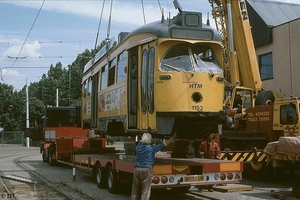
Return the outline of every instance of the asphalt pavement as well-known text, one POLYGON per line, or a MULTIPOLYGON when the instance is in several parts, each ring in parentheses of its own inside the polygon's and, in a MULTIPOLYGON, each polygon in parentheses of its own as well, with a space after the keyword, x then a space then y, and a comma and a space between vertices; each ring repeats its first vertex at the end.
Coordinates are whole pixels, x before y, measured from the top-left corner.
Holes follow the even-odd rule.
MULTIPOLYGON (((38 147, 29 147, 29 148, 19 145, 6 145, 0 144, 0 175, 3 176, 12 174, 30 179, 37 179, 35 176, 21 169, 12 162, 18 160, 29 169, 43 176, 55 184, 60 184, 65 187, 69 187, 86 194, 93 199, 110 200, 130 200, 130 193, 126 192, 119 194, 111 194, 105 189, 99 189, 96 185, 93 177, 87 175, 87 174, 76 172, 76 181, 73 180, 73 172, 71 167, 59 166, 50 166, 42 161, 41 155, 38 147)), ((291 189, 286 189, 284 185, 266 183, 247 180, 243 180, 240 186, 251 186, 254 188, 249 191, 223 192, 216 191, 211 192, 204 190, 200 191, 192 186, 191 191, 199 193, 204 196, 208 196, 217 199, 233 200, 240 199, 249 200, 272 199, 279 199, 277 198, 271 198, 271 192, 272 190, 276 191, 283 190, 290 193, 291 189)), ((9 182, 13 185, 27 184, 17 181, 9 182)), ((122 149, 122 143, 116 143, 115 146, 118 150, 122 149)), ((296 200, 297 198, 285 196, 285 199, 290 200, 296 200)), ((5 191, 0 190, 0 195, 6 195, 5 191)))

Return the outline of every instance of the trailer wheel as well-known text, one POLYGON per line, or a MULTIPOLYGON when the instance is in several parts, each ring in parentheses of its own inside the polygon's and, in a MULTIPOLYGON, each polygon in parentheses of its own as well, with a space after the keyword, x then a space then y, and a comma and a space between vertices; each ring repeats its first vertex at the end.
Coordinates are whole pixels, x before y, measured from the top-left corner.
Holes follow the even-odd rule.
POLYGON ((106 179, 104 169, 99 162, 96 166, 95 176, 96 180, 96 181, 98 188, 105 188, 106 184, 106 179))
POLYGON ((115 193, 113 194, 117 193, 118 189, 118 185, 116 177, 116 171, 111 167, 113 166, 109 166, 108 168, 107 179, 107 186, 110 193, 115 193))

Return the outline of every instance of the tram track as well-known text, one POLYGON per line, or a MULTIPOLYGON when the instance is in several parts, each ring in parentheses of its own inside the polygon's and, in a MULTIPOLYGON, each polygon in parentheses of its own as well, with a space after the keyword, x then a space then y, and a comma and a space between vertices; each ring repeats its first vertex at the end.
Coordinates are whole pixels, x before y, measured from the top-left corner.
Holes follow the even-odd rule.
MULTIPOLYGON (((124 187, 122 184, 122 191, 117 194, 111 194, 105 189, 98 189, 94 182, 93 183, 94 178, 92 175, 80 170, 76 170, 77 176, 75 183, 72 179, 72 171, 69 165, 59 165, 55 167, 50 167, 47 163, 43 163, 38 152, 30 152, 14 153, 16 154, 1 152, 3 153, 0 157, 1 168, 0 169, 0 186, 3 186, 0 194, 4 193, 11 198, 8 199, 54 199, 58 200, 63 199, 103 199, 101 197, 117 199, 130 199, 130 185, 126 184, 124 187), (10 180, 6 177, 12 173, 16 176, 27 177, 34 183, 25 183, 20 180, 10 180), (24 198, 24 194, 20 194, 17 190, 28 193, 34 193, 35 196, 31 196, 24 198), (36 196, 41 196, 45 198, 35 198, 36 196)), ((267 181, 263 183, 247 180, 243 184, 253 185, 253 191, 243 192, 228 192, 223 193, 218 191, 210 192, 205 189, 199 190, 193 187, 187 192, 176 190, 153 190, 151 194, 151 200, 183 200, 206 200, 243 199, 276 199, 271 197, 271 190, 275 190, 276 195, 281 197, 283 196, 287 199, 296 199, 291 196, 290 187, 284 194, 278 195, 283 190, 287 190, 283 183, 277 180, 285 177, 281 176, 276 178, 276 183, 282 183, 272 186, 275 180, 267 181)))
MULTIPOLYGON (((30 195, 34 194, 36 196, 41 196, 46 195, 45 199, 87 199, 87 200, 91 199, 90 197, 81 192, 69 187, 63 183, 57 183, 53 182, 43 175, 31 169, 22 162, 22 159, 26 158, 33 155, 30 153, 20 153, 17 157, 12 159, 12 164, 21 170, 12 170, 24 173, 24 172, 29 174, 31 178, 27 178, 15 175, 2 175, 4 173, 11 172, 8 170, 1 171, 1 174, 0 184, 5 188, 6 193, 1 194, 6 197, 10 197, 10 199, 26 199, 23 197, 27 197, 31 199, 30 195), (11 181, 16 181, 24 184, 12 184, 11 181), (28 179, 28 181, 24 181, 24 179, 28 179)), ((0 156, 0 160, 11 157, 15 156, 17 155, 8 155, 4 156, 0 156)))

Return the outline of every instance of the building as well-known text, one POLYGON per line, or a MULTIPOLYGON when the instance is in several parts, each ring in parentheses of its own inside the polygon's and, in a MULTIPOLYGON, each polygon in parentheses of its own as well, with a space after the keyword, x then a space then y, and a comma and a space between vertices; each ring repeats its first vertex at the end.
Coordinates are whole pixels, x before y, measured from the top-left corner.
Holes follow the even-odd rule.
POLYGON ((263 87, 267 90, 273 90, 277 92, 281 91, 286 97, 291 95, 300 97, 300 2, 297 4, 278 2, 263 0, 247 0, 247 7, 249 15, 250 24, 251 24, 254 43, 259 64, 261 78, 263 82, 263 87))

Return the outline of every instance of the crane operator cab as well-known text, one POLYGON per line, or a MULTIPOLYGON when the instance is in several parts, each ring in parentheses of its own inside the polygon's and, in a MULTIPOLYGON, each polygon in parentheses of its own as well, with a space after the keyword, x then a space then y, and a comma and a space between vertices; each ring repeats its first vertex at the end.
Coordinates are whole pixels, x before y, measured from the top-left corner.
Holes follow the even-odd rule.
POLYGON ((227 90, 225 97, 224 103, 223 105, 227 115, 227 126, 231 128, 233 128, 236 126, 236 122, 241 120, 245 120, 246 116, 246 109, 253 106, 253 98, 252 96, 253 92, 251 89, 243 87, 235 87, 231 90, 227 90))

